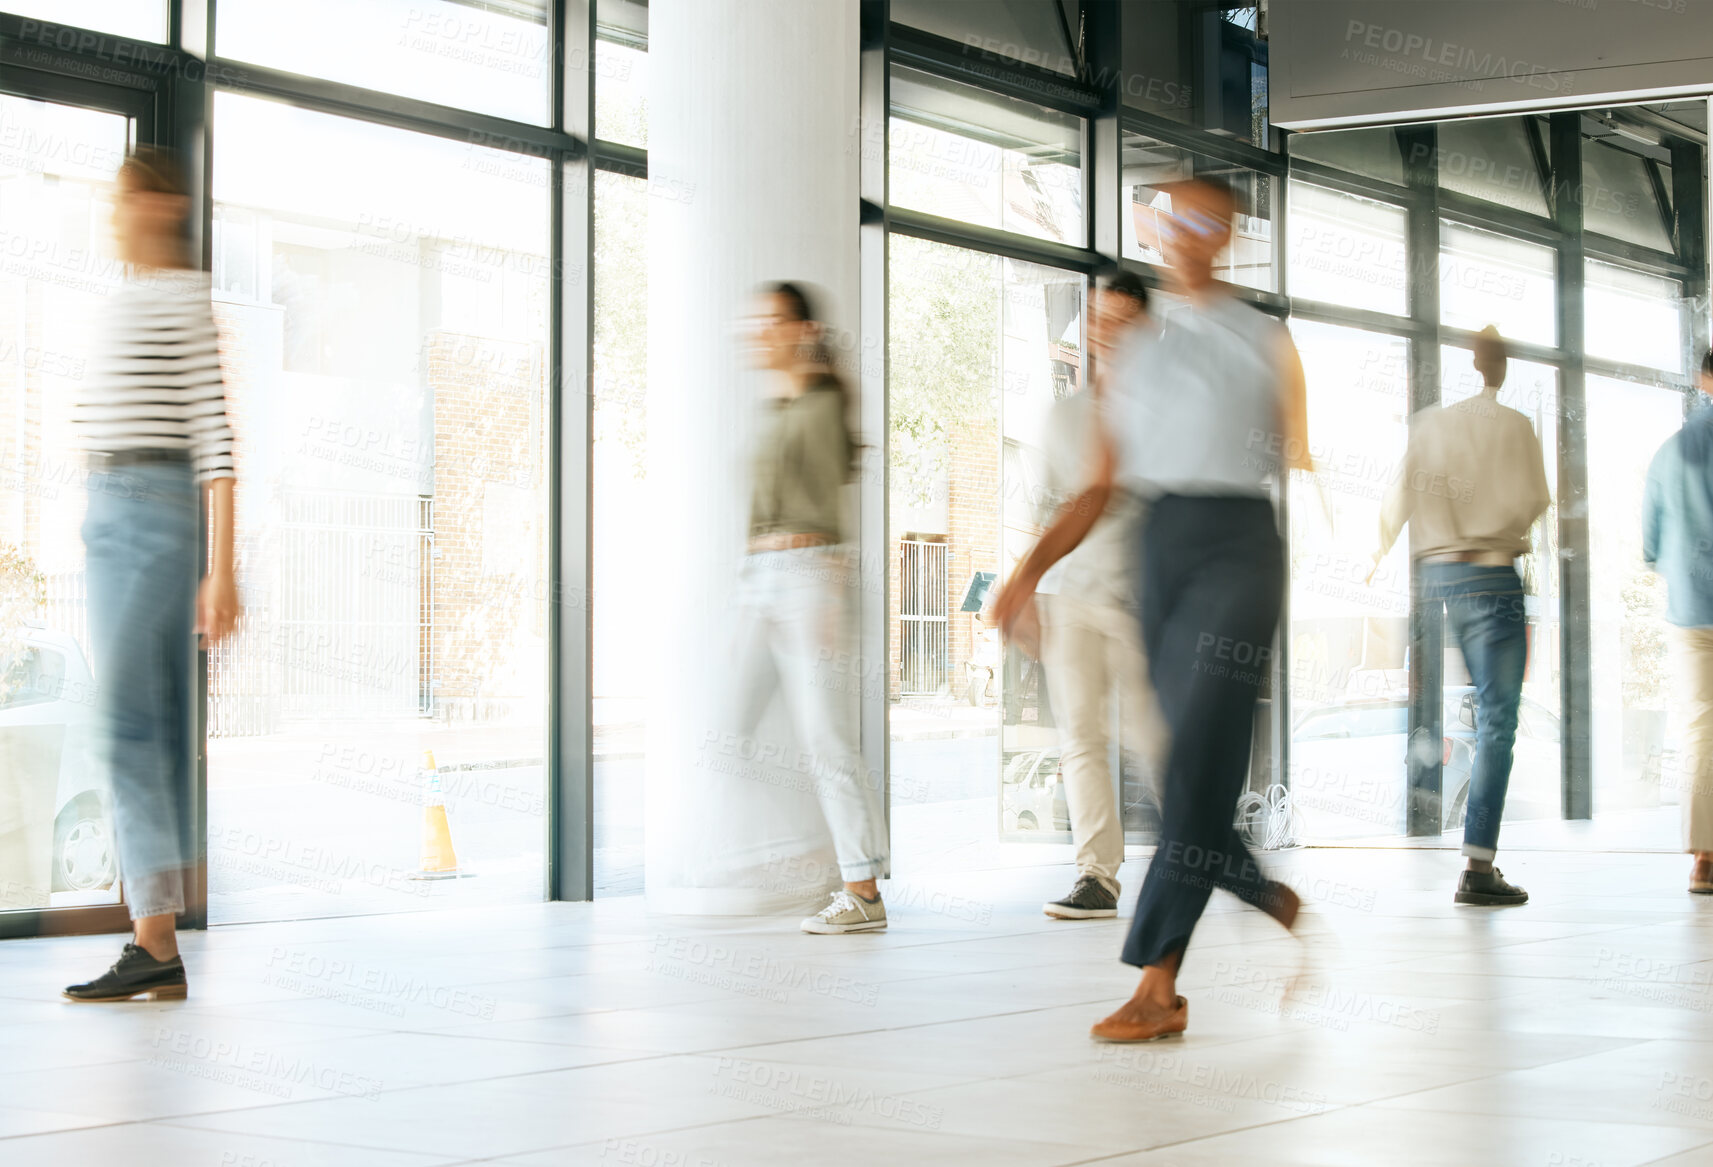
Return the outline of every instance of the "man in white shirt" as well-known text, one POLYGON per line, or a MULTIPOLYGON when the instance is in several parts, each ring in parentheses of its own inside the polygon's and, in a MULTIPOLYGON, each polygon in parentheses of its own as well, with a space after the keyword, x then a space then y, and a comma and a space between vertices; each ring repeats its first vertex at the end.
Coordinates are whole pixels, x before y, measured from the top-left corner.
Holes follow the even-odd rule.
POLYGON ((1406 521, 1411 529, 1411 551, 1421 603, 1443 603, 1476 689, 1477 744, 1465 813, 1463 853, 1468 860, 1453 901, 1465 905, 1510 906, 1527 903, 1527 891, 1507 882, 1493 865, 1511 766, 1527 653, 1524 590, 1513 559, 1529 551, 1529 531, 1550 502, 1540 442, 1527 417, 1497 403, 1507 370, 1506 345, 1490 325, 1476 340, 1473 363, 1486 382, 1481 394, 1447 407, 1429 407, 1413 417, 1404 463, 1383 504, 1377 563, 1391 547, 1406 521))
MULTIPOLYGON (((1046 916, 1063 919, 1116 917, 1120 886, 1117 875, 1124 858, 1124 830, 1108 756, 1113 692, 1119 693, 1121 740, 1134 751, 1152 785, 1156 785, 1169 735, 1149 681, 1135 611, 1136 595, 1129 569, 1129 547, 1143 513, 1139 497, 1118 491, 1078 547, 1046 573, 1037 589, 1043 664, 1059 718, 1061 766, 1076 853, 1077 881, 1068 896, 1043 906, 1046 916)), ((1101 393, 1118 348, 1131 334, 1150 330, 1146 284, 1126 271, 1106 282, 1091 298, 1089 341, 1098 378, 1092 386, 1056 402, 1047 420, 1044 444, 1047 484, 1055 509, 1079 495, 1092 482, 1101 393)))

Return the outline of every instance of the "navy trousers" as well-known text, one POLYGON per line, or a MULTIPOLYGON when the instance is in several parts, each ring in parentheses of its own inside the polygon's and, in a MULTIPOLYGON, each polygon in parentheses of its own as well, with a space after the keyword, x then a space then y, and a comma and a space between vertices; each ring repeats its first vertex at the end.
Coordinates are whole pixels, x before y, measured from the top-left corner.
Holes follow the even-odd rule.
POLYGON ((1144 880, 1122 959, 1135 966, 1155 964, 1186 947, 1214 887, 1222 887, 1254 906, 1271 907, 1278 885, 1266 879, 1234 827, 1235 810, 1249 772, 1254 711, 1260 685, 1270 670, 1285 577, 1283 550, 1270 501, 1261 498, 1166 495, 1155 502, 1134 551, 1142 601, 1139 616, 1153 683, 1172 736, 1164 780, 1160 843, 1144 880))

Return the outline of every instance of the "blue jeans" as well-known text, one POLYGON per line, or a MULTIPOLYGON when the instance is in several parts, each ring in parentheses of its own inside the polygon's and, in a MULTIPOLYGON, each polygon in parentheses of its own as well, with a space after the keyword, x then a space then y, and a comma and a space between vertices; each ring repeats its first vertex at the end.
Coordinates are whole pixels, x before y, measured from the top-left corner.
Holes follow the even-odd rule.
POLYGON ((90 644, 97 687, 94 749, 110 783, 116 846, 127 904, 132 918, 184 911, 182 871, 193 862, 192 786, 194 759, 191 699, 195 594, 199 575, 200 498, 189 462, 158 462, 90 473, 84 526, 90 644))
POLYGON ((1448 623, 1460 646, 1475 689, 1477 709, 1477 741, 1467 805, 1462 853, 1466 856, 1490 861, 1495 855, 1510 773, 1527 653, 1524 589, 1514 567, 1451 563, 1428 563, 1419 565, 1424 601, 1444 601, 1448 623))

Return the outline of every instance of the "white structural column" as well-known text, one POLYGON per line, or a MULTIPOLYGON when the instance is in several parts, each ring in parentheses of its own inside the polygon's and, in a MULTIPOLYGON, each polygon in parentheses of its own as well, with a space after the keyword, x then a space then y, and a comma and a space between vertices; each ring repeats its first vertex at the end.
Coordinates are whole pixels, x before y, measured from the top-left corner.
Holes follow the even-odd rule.
POLYGON ((749 442, 764 381, 746 363, 742 330, 757 286, 768 281, 801 280, 821 290, 821 313, 837 334, 855 334, 859 260, 858 3, 853 0, 652 0, 649 24, 649 322, 648 416, 649 541, 656 553, 645 578, 655 591, 654 620, 637 631, 638 650, 650 652, 645 849, 647 891, 655 911, 737 914, 797 909, 838 877, 809 776, 795 771, 788 723, 777 700, 756 736, 777 748, 777 761, 731 739, 724 703, 733 695, 731 602, 747 535, 749 442))

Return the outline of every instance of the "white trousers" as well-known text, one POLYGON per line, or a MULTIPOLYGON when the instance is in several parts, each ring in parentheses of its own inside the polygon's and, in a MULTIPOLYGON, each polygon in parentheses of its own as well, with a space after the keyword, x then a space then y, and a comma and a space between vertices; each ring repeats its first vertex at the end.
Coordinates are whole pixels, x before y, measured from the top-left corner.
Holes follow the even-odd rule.
POLYGON ((1677 628, 1677 655, 1679 682, 1685 717, 1682 760, 1679 770, 1684 846, 1690 852, 1713 851, 1713 628, 1677 628))
POLYGON ((1170 736, 1148 677, 1138 621, 1133 613, 1115 605, 1093 604, 1067 596, 1045 594, 1036 596, 1041 623, 1042 653, 1060 736, 1061 763, 1079 876, 1092 876, 1118 894, 1117 872, 1124 858, 1124 833, 1109 753, 1112 693, 1118 691, 1122 741, 1138 752, 1157 796, 1170 736))
POLYGON ((889 856, 880 789, 881 776, 868 770, 857 748, 852 709, 864 679, 846 645, 846 594, 855 573, 842 549, 816 547, 748 554, 738 586, 731 660, 730 724, 743 739, 753 735, 775 693, 783 697, 802 756, 794 759, 759 742, 758 756, 774 758, 810 776, 830 833, 843 879, 854 882, 882 876, 889 856))

